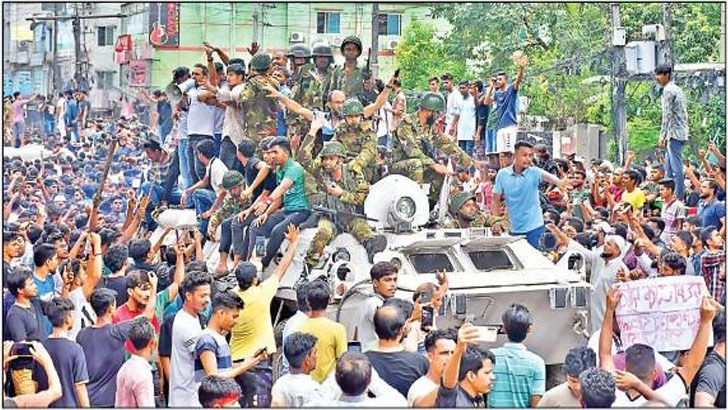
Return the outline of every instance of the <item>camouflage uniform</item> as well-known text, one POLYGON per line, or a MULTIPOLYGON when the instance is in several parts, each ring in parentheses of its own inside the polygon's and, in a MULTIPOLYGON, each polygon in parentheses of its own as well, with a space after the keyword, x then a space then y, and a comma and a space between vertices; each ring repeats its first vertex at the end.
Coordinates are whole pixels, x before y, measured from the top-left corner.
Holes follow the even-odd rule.
POLYGON ((210 218, 208 225, 208 232, 215 232, 218 226, 227 218, 238 213, 249 205, 249 200, 244 200, 241 196, 233 197, 231 191, 232 188, 241 184, 244 183, 244 177, 238 171, 230 170, 225 173, 222 183, 223 187, 228 193, 221 206, 210 218))
MULTIPOLYGON (((275 99, 268 97, 268 92, 262 87, 269 85, 277 89, 280 86, 276 80, 264 74, 254 74, 254 76, 246 81, 240 96, 240 100, 242 104, 244 113, 246 126, 245 137, 253 141, 257 147, 264 136, 276 136, 277 120, 277 115, 279 108, 278 103, 275 99)), ((258 63, 262 70, 266 70, 270 65, 270 57, 266 55, 256 55, 251 61, 251 66, 254 70, 256 66, 254 63, 258 63)))
POLYGON ((474 217, 467 226, 460 226, 458 215, 461 208, 467 201, 476 199, 475 196, 469 193, 460 193, 451 198, 448 209, 448 213, 442 227, 450 229, 481 228, 492 228, 497 225, 501 232, 507 232, 509 225, 508 220, 502 217, 495 217, 479 209, 476 213, 474 217))
MULTIPOLYGON (((347 98, 358 98, 363 104, 365 91, 363 87, 364 81, 368 79, 371 75, 370 71, 365 67, 363 68, 358 66, 347 73, 343 68, 337 67, 332 74, 329 90, 340 90, 344 92, 347 98)), ((359 48, 359 57, 363 51, 361 40, 355 36, 348 36, 342 42, 340 48, 341 54, 344 55, 344 49, 346 44, 354 44, 359 48)))
POLYGON ((371 121, 362 121, 357 128, 350 127, 344 120, 336 127, 336 132, 332 140, 340 141, 345 147, 347 152, 346 157, 352 169, 362 173, 368 182, 374 180, 375 168, 375 157, 377 154, 377 138, 371 121))
POLYGON ((422 149, 422 139, 429 130, 422 127, 418 119, 409 115, 405 116, 393 133, 393 144, 390 156, 390 163, 389 170, 391 174, 399 174, 404 175, 419 183, 424 182, 424 171, 425 167, 436 163, 434 159, 426 154, 422 149))
POLYGON ((301 149, 302 164, 311 178, 315 183, 315 194, 308 196, 309 202, 312 206, 321 206, 336 211, 343 211, 343 213, 332 215, 314 211, 318 218, 317 231, 306 254, 305 261, 308 267, 316 266, 325 248, 339 232, 350 232, 362 245, 375 238, 375 234, 366 220, 345 213, 363 213, 363 204, 369 191, 369 185, 361 173, 352 169, 350 165, 342 165, 342 173, 341 180, 335 182, 330 172, 326 170, 322 164, 322 156, 340 153, 342 157, 345 152, 343 145, 335 142, 327 143, 322 151, 322 155, 315 159, 312 158, 314 139, 307 135, 302 144, 301 149), (335 183, 343 189, 344 193, 338 198, 327 194, 327 185, 335 183))

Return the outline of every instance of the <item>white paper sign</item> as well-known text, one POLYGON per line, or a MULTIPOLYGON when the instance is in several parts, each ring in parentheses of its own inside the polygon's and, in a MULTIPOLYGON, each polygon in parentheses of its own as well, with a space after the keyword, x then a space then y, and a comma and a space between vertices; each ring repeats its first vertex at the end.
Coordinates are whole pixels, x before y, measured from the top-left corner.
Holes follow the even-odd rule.
POLYGON ((703 298, 708 292, 703 278, 698 276, 674 276, 619 283, 617 287, 623 295, 615 312, 624 349, 636 343, 649 345, 659 352, 690 349, 700 324, 700 308, 703 298))

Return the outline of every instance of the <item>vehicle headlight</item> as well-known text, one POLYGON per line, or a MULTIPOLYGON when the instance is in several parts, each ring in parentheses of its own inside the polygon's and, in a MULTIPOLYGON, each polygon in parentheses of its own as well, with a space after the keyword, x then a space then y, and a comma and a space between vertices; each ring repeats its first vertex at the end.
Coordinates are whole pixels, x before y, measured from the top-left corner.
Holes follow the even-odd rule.
POLYGON ((403 196, 398 199, 395 203, 391 211, 393 217, 400 221, 407 222, 412 221, 415 215, 416 211, 416 203, 411 197, 407 196, 403 196))
POLYGON ((346 248, 340 247, 338 248, 337 248, 332 257, 333 262, 335 263, 340 261, 344 261, 348 262, 351 261, 351 256, 349 252, 346 248))

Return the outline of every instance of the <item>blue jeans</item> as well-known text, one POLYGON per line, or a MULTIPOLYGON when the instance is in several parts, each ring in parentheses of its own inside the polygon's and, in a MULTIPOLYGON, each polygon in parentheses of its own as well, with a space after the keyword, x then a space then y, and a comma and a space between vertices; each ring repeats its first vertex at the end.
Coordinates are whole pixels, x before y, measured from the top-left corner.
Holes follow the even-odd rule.
POLYGON ((44 121, 44 134, 49 137, 53 135, 56 127, 55 119, 53 117, 49 118, 45 118, 44 121))
MULTIPOLYGON (((237 218, 234 218, 231 223, 231 237, 232 243, 231 247, 234 255, 238 256, 243 260, 248 260, 249 258, 248 250, 249 246, 249 235, 245 235, 249 232, 245 229, 249 229, 250 225, 257 217, 253 211, 244 222, 239 222, 237 218)), ((222 249, 222 242, 221 247, 222 249)))
POLYGON ((221 143, 222 141, 222 134, 220 133, 216 133, 213 138, 214 142, 215 152, 218 153, 218 158, 220 154, 221 143))
POLYGON ((485 148, 486 154, 495 153, 497 152, 497 141, 496 137, 497 131, 494 129, 489 129, 485 131, 485 148))
POLYGON ((665 173, 668 178, 674 179, 676 189, 675 190, 675 194, 678 199, 682 200, 684 195, 684 181, 683 166, 681 158, 681 154, 685 141, 680 141, 672 139, 669 139, 667 143, 667 151, 665 165, 665 173))
MULTIPOLYGON (((150 232, 156 228, 157 224, 152 217, 152 210, 161 202, 164 189, 162 186, 151 182, 145 182, 141 187, 141 193, 143 197, 148 194, 151 187, 152 190, 149 204, 145 212, 145 225, 150 232)), ((181 192, 178 187, 173 187, 168 199, 168 203, 172 205, 178 205, 181 197, 181 192)))
POLYGON ((180 188, 186 188, 192 185, 192 179, 190 170, 189 166, 188 155, 189 138, 179 138, 178 149, 180 171, 183 181, 184 187, 180 188))
POLYGON ((237 158, 237 148, 235 144, 231 141, 230 137, 226 136, 221 140, 221 146, 219 152, 219 158, 226 166, 230 170, 236 169, 236 164, 240 164, 237 158))
POLYGON ((206 236, 209 220, 198 218, 201 214, 209 210, 212 206, 216 198, 216 194, 211 189, 198 189, 188 196, 184 205, 187 208, 194 208, 199 221, 200 231, 206 236))
POLYGON ((248 255, 252 255, 255 247, 256 238, 260 236, 269 238, 266 246, 266 250, 261 262, 264 267, 268 266, 278 250, 284 238, 289 224, 297 226, 304 222, 310 215, 310 210, 288 212, 279 210, 268 217, 267 221, 261 226, 256 227, 250 224, 249 232, 248 255))
POLYGON ((205 166, 199 158, 197 158, 195 148, 198 143, 204 140, 214 140, 213 137, 206 135, 197 135, 193 134, 188 136, 187 158, 191 179, 191 185, 196 183, 203 179, 206 171, 205 166))
POLYGON ((532 230, 528 232, 522 233, 512 233, 512 236, 525 236, 528 243, 536 249, 540 249, 540 238, 544 235, 545 231, 545 226, 541 224, 541 226, 532 230))
POLYGON ((233 215, 223 220, 220 226, 221 226, 219 253, 225 253, 229 254, 232 246, 232 221, 236 218, 236 214, 233 215))
POLYGON ((473 153, 474 143, 474 141, 470 140, 469 141, 463 140, 462 141, 458 141, 458 144, 461 149, 466 152, 472 157, 473 153))

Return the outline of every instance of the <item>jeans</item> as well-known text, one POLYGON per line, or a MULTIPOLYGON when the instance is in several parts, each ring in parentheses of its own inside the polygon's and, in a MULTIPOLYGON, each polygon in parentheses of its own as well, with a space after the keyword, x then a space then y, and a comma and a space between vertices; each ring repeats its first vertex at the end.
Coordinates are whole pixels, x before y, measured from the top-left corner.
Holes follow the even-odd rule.
POLYGON ((234 218, 231 225, 232 248, 234 255, 238 256, 243 260, 248 260, 248 253, 249 235, 245 235, 246 230, 257 217, 253 211, 249 217, 242 222, 239 222, 237 218, 234 218))
MULTIPOLYGON (((156 229, 157 224, 152 217, 152 210, 161 202, 164 189, 161 185, 149 182, 145 182, 141 187, 141 193, 143 197, 148 194, 150 189, 152 189, 150 201, 145 212, 145 225, 149 231, 156 229)), ((181 197, 181 192, 178 187, 173 187, 167 202, 173 205, 178 205, 181 197)))
POLYGON ((540 249, 540 238, 544 235, 545 231, 545 226, 541 224, 541 226, 532 230, 528 232, 522 233, 512 233, 512 236, 525 236, 528 243, 536 249, 540 249))
POLYGON ((685 141, 681 141, 672 139, 669 139, 667 143, 667 151, 665 165, 665 173, 668 178, 674 179, 675 185, 675 195, 679 200, 683 200, 685 186, 684 185, 684 181, 683 166, 681 156, 682 151, 685 141))
POLYGON ((310 210, 306 210, 289 212, 279 210, 268 217, 267 221, 261 226, 250 226, 249 233, 248 254, 252 256, 255 245, 256 238, 260 236, 269 238, 266 248, 265 254, 262 259, 262 266, 267 267, 275 255, 284 239, 289 224, 297 226, 306 220, 310 214, 310 210))
POLYGON ((18 121, 20 122, 16 122, 12 123, 12 131, 15 143, 15 147, 18 148, 20 147, 20 142, 24 135, 25 131, 25 122, 23 121, 18 121))
POLYGON ((496 129, 489 129, 485 131, 485 149, 487 154, 493 153, 497 153, 497 148, 496 129))
POLYGON ((472 157, 473 153, 474 143, 474 141, 470 140, 469 141, 465 140, 462 140, 458 141, 458 144, 461 149, 466 152, 472 157))
POLYGON ((200 231, 206 235, 209 221, 208 219, 202 219, 198 217, 211 208, 216 198, 216 194, 211 189, 198 189, 188 196, 184 205, 187 208, 194 208, 199 221, 200 231))
POLYGON ((192 185, 192 181, 191 172, 189 167, 188 154, 189 138, 180 138, 178 144, 178 150, 180 171, 183 181, 184 187, 180 188, 186 188, 192 185))
POLYGON ((226 166, 230 170, 236 169, 236 163, 240 163, 237 159, 237 148, 228 136, 226 136, 222 139, 219 154, 219 158, 226 166))
POLYGON ((53 118, 45 118, 44 121, 44 132, 45 136, 49 137, 53 135, 56 127, 55 119, 53 118))
POLYGON ((235 213, 234 215, 222 221, 221 226, 220 241, 219 252, 229 254, 232 247, 232 225, 233 221, 236 217, 235 213))
POLYGON ((218 133, 215 133, 213 137, 215 152, 218 153, 218 158, 220 154, 220 153, 222 137, 222 134, 218 133))
POLYGON ((190 172, 191 180, 191 185, 196 183, 203 179, 205 174, 205 166, 197 157, 195 150, 196 145, 200 142, 207 139, 213 140, 213 137, 204 135, 188 135, 187 157, 188 165, 190 172))

